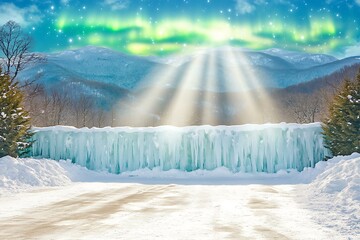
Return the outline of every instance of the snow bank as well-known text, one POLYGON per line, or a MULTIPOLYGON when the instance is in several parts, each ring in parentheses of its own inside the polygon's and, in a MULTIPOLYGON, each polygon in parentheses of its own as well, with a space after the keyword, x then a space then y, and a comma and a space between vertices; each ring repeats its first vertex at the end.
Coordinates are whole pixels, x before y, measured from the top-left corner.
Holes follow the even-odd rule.
POLYGON ((67 172, 58 162, 49 160, 21 159, 13 158, 8 156, 6 157, 0 158, 0 195, 6 193, 23 191, 34 187, 57 186, 61 186, 66 185, 71 183, 71 181, 67 176, 67 172))
POLYGON ((72 182, 127 182, 150 183, 179 183, 200 184, 204 183, 209 184, 253 184, 257 183, 262 184, 294 184, 305 183, 306 189, 313 198, 324 196, 324 194, 331 195, 337 199, 334 203, 341 204, 345 203, 349 206, 355 201, 360 201, 359 173, 360 171, 360 154, 355 154, 345 157, 336 157, 326 162, 321 162, 317 163, 315 168, 306 168, 302 173, 295 170, 282 170, 275 173, 235 173, 225 167, 221 167, 210 171, 202 169, 190 172, 185 172, 180 170, 172 169, 168 171, 164 171, 160 168, 151 169, 147 168, 122 173, 119 175, 98 171, 93 171, 79 165, 72 164, 70 160, 66 161, 58 161, 43 159, 17 159, 9 157, 0 158, 0 192, 5 189, 9 191, 16 191, 38 186, 61 186, 69 184, 72 182), (347 202, 350 198, 351 202, 347 202))
POLYGON ((327 162, 322 162, 317 164, 316 168, 311 171, 304 172, 304 176, 307 177, 311 176, 316 178, 304 189, 307 191, 308 201, 309 202, 308 207, 316 211, 320 211, 322 214, 316 214, 316 220, 320 223, 326 223, 327 227, 335 228, 342 233, 346 235, 351 239, 354 239, 360 235, 360 154, 355 153, 350 156, 343 157, 343 156, 333 158, 327 162))
POLYGON ((58 161, 46 159, 35 159, 29 158, 23 159, 8 157, 0 158, 0 195, 25 191, 40 187, 49 187, 64 186, 76 182, 113 182, 130 183, 153 184, 209 184, 213 185, 232 184, 269 184, 273 183, 277 184, 287 182, 296 183, 299 179, 291 177, 300 175, 296 170, 289 172, 285 171, 281 171, 275 174, 259 173, 234 173, 224 167, 218 168, 212 171, 206 170, 199 170, 188 172, 173 169, 168 171, 163 171, 159 168, 151 169, 147 168, 121 173, 119 175, 101 171, 93 171, 79 165, 74 164, 69 160, 66 161, 62 160, 58 161))
MULTIPOLYGON (((347 205, 355 200, 360 202, 360 154, 356 153, 350 156, 344 157, 341 156, 333 158, 326 164, 321 164, 318 168, 323 168, 321 165, 326 166, 325 171, 320 174, 310 185, 310 189, 315 191, 316 189, 319 194, 321 193, 334 195, 337 201, 341 203, 341 205, 347 205)), ((360 203, 359 208, 360 210, 360 203)))
POLYGON ((277 173, 235 173, 225 167, 221 167, 213 170, 202 170, 202 169, 189 172, 173 169, 165 171, 159 168, 150 169, 146 168, 133 171, 124 172, 120 174, 114 174, 102 171, 93 171, 79 165, 72 164, 70 160, 66 161, 59 161, 60 166, 67 172, 67 176, 74 182, 114 182, 129 183, 152 184, 169 184, 192 185, 204 184, 207 185, 235 185, 240 184, 244 185, 249 184, 287 184, 294 184, 299 182, 299 172, 295 170, 287 171, 280 171, 277 173))

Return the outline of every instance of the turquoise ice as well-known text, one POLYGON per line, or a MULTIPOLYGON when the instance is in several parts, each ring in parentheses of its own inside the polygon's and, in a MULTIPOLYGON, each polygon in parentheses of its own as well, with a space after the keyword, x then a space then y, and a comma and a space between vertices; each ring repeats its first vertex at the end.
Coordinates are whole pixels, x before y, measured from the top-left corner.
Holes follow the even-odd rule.
POLYGON ((301 172, 305 167, 314 167, 316 163, 324 159, 329 153, 323 144, 321 125, 318 123, 302 125, 281 123, 277 124, 230 126, 196 126, 179 128, 170 126, 166 126, 150 128, 130 128, 126 127, 114 128, 90 129, 86 128, 80 129, 60 126, 44 128, 36 128, 34 137, 33 156, 58 160, 63 159, 69 159, 73 162, 92 170, 108 171, 115 174, 146 168, 159 168, 163 170, 177 169, 185 171, 191 171, 201 169, 212 170, 219 167, 225 167, 234 172, 264 172, 273 173, 283 169, 296 169, 301 172))

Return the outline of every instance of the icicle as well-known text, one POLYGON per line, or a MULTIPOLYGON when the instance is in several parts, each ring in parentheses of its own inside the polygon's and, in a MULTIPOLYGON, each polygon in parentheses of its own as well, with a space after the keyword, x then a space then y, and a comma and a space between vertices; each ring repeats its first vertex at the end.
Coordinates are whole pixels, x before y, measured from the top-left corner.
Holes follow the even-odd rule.
POLYGON ((142 168, 151 168, 159 167, 163 170, 176 169, 187 171, 191 171, 199 169, 211 170, 220 167, 225 167, 234 172, 276 172, 282 169, 296 169, 301 171, 306 167, 312 167, 330 153, 323 146, 321 125, 317 123, 304 125, 278 123, 277 124, 231 126, 205 126, 180 128, 167 126, 154 128, 130 128, 78 129, 71 127, 60 127, 36 128, 34 137, 33 156, 58 160, 63 159, 70 159, 75 163, 93 170, 103 170, 118 174, 122 172, 136 170, 142 168))

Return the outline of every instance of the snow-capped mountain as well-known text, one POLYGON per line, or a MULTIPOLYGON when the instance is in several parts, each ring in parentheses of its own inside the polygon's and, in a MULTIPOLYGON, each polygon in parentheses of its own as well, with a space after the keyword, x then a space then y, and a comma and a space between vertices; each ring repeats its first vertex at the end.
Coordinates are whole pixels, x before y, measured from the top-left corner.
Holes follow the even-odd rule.
POLYGON ((186 63, 190 61, 197 56, 206 54, 210 52, 215 52, 219 53, 224 52, 228 52, 230 51, 238 55, 244 55, 248 57, 252 65, 260 65, 267 66, 267 64, 272 64, 275 60, 277 58, 280 68, 288 68, 289 63, 291 68, 296 68, 301 69, 313 67, 336 61, 339 60, 332 56, 324 54, 310 54, 301 52, 289 51, 281 49, 273 48, 262 51, 251 51, 246 49, 231 47, 220 47, 222 48, 200 50, 190 55, 186 55, 174 56, 162 58, 154 58, 152 59, 158 62, 168 64, 175 66, 179 66, 186 63))
POLYGON ((267 54, 282 58, 283 59, 294 65, 294 67, 303 69, 317 66, 337 61, 338 59, 332 56, 324 54, 312 54, 290 51, 274 48, 263 51, 263 52, 267 54))
POLYGON ((106 48, 92 47, 87 47, 75 50, 72 50, 46 55, 46 62, 35 65, 23 71, 19 78, 23 79, 30 78, 37 74, 41 74, 40 81, 46 85, 51 84, 63 83, 75 81, 92 81, 109 84, 114 84, 122 88, 131 89, 135 87, 136 83, 140 82, 149 72, 160 64, 151 61, 145 58, 127 55, 106 48))
POLYGON ((44 84, 47 88, 57 87, 75 83, 82 86, 84 90, 98 92, 99 89, 94 88, 94 84, 110 88, 117 88, 133 92, 139 86, 150 87, 154 84, 160 84, 160 87, 170 87, 177 88, 183 76, 188 73, 201 57, 203 63, 195 69, 202 73, 191 76, 197 79, 191 79, 185 87, 192 89, 205 91, 209 90, 217 92, 243 91, 240 81, 248 81, 251 89, 252 87, 251 79, 244 79, 246 74, 237 74, 245 71, 255 77, 263 88, 283 88, 293 85, 306 82, 332 73, 343 68, 360 62, 359 57, 352 57, 340 60, 328 55, 293 52, 277 49, 271 49, 263 51, 253 51, 237 48, 223 48, 204 50, 187 56, 173 57, 164 59, 132 56, 113 51, 107 48, 91 47, 86 47, 80 49, 55 53, 47 55, 47 61, 30 67, 21 73, 20 78, 24 80, 38 76, 39 82, 44 84), (162 75, 161 71, 157 74, 150 74, 159 69, 175 73, 176 79, 169 79, 165 81, 158 81, 162 75), (211 77, 217 82, 211 86, 201 83, 209 77, 209 72, 214 73, 211 77))
MULTIPOLYGON (((347 66, 351 66, 360 62, 359 57, 352 57, 339 60, 333 56, 321 54, 313 54, 294 52, 277 49, 271 49, 263 51, 252 51, 244 49, 226 47, 199 52, 189 56, 172 57, 168 60, 161 59, 160 62, 165 62, 177 68, 179 73, 182 74, 195 65, 199 58, 205 59, 204 63, 203 72, 215 72, 216 85, 199 86, 197 83, 202 81, 194 81, 194 85, 187 87, 198 90, 209 90, 217 92, 243 91, 240 83, 246 81, 249 88, 256 87, 252 82, 255 78, 259 85, 265 88, 284 88, 313 80, 333 73, 347 66), (209 60, 213 57, 213 62, 209 64, 209 60), (247 75, 252 75, 254 78, 247 78, 247 75)), ((205 73, 204 78, 209 77, 205 73)))

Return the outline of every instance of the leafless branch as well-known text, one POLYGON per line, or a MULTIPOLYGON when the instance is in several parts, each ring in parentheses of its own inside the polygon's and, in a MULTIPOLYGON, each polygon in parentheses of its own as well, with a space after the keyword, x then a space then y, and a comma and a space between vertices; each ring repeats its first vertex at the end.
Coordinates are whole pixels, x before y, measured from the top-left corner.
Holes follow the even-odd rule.
POLYGON ((0 59, 3 70, 4 68, 4 73, 10 76, 13 83, 18 75, 24 68, 30 64, 35 63, 41 61, 45 61, 45 57, 39 54, 34 53, 30 53, 31 43, 31 39, 28 35, 24 34, 21 28, 17 23, 13 21, 9 21, 0 28, 0 59))

